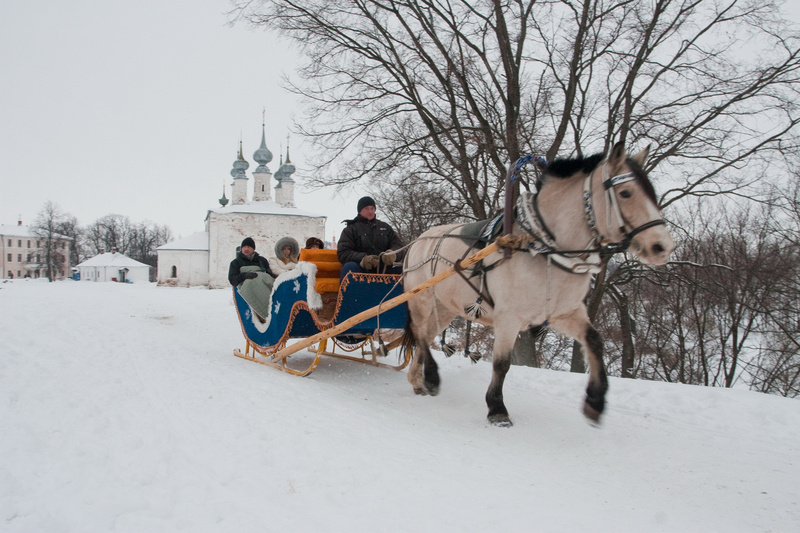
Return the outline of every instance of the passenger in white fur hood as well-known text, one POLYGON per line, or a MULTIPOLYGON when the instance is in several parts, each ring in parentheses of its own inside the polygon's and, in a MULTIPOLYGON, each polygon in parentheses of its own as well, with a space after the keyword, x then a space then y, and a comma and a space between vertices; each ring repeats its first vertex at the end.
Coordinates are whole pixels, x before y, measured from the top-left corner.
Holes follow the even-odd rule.
POLYGON ((294 269, 297 264, 299 255, 299 245, 297 241, 290 237, 284 237, 277 242, 275 248, 275 257, 269 259, 270 268, 276 276, 294 269))

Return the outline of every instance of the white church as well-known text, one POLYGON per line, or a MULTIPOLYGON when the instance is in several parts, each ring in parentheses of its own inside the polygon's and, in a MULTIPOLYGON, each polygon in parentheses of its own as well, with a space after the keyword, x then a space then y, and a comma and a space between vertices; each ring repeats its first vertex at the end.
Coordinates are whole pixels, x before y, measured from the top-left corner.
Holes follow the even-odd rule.
POLYGON ((273 174, 267 165, 273 160, 273 153, 266 147, 264 123, 262 126, 262 141, 252 157, 259 165, 252 173, 252 196, 248 197, 250 179, 245 174, 250 165, 243 157, 241 140, 238 155, 231 171, 233 178, 230 201, 226 198, 224 188, 219 207, 210 209, 205 220, 205 230, 171 242, 157 248, 157 285, 180 286, 207 286, 211 288, 230 287, 227 277, 229 265, 235 256, 237 248, 246 236, 255 239, 257 252, 268 259, 274 256, 276 242, 285 237, 292 237, 302 248, 308 238, 315 237, 324 241, 326 216, 296 209, 294 202, 294 182, 291 175, 296 171, 290 160, 288 145, 285 163, 282 157, 279 169, 273 174), (271 196, 271 180, 276 180, 274 201, 271 196))

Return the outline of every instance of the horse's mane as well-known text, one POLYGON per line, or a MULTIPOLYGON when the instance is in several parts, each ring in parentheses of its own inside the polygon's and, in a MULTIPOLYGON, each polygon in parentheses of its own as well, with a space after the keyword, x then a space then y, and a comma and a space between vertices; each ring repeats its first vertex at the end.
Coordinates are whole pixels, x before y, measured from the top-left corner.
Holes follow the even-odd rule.
MULTIPOLYGON (((556 159, 549 163, 544 173, 547 176, 558 178, 568 178, 580 173, 587 175, 593 171, 605 158, 605 153, 599 153, 584 158, 556 159)), ((634 174, 648 196, 655 204, 658 204, 654 188, 641 165, 629 158, 625 162, 634 174)))
POLYGON ((549 176, 560 178, 566 178, 574 176, 578 172, 585 174, 591 173, 605 157, 604 153, 599 153, 583 158, 561 159, 556 159, 547 165, 545 173, 549 176))

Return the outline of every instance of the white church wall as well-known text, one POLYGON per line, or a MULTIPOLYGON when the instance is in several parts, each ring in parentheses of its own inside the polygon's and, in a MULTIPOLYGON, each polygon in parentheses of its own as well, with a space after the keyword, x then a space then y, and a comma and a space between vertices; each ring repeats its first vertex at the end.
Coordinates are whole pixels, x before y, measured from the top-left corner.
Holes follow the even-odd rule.
POLYGON ((209 236, 209 288, 220 288, 229 286, 227 275, 230 262, 235 258, 236 249, 245 237, 252 237, 256 243, 256 252, 268 259, 275 255, 274 246, 283 237, 293 237, 302 248, 309 237, 324 239, 325 218, 276 214, 228 213, 210 212, 207 221, 209 236))
POLYGON ((209 252, 205 250, 158 250, 158 264, 157 279, 158 285, 183 286, 202 286, 208 284, 208 264, 209 252))

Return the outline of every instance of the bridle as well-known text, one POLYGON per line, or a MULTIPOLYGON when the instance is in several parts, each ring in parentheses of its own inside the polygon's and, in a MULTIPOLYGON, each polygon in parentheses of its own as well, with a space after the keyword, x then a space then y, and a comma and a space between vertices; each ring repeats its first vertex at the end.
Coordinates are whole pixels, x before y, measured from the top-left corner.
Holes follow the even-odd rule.
POLYGON ((614 188, 618 185, 637 179, 636 174, 632 171, 609 177, 608 165, 604 162, 601 168, 602 176, 602 185, 608 207, 606 211, 606 228, 612 228, 612 216, 616 218, 616 224, 623 239, 615 242, 599 232, 595 213, 592 190, 592 179, 597 169, 593 170, 584 180, 583 190, 584 217, 593 237, 583 250, 559 250, 556 245, 555 238, 542 219, 538 211, 537 200, 538 194, 537 190, 520 194, 517 204, 517 222, 524 231, 534 238, 528 249, 532 255, 543 254, 552 262, 563 269, 576 274, 597 273, 602 267, 602 259, 614 254, 627 251, 634 237, 645 230, 658 225, 665 225, 665 221, 661 218, 649 221, 636 227, 632 227, 623 214, 619 206, 614 188))
POLYGON ((587 222, 592 232, 595 245, 603 249, 601 253, 611 254, 626 251, 635 236, 649 228, 660 225, 666 225, 665 221, 661 218, 649 221, 629 230, 630 224, 621 212, 614 189, 618 185, 637 179, 636 174, 632 171, 610 177, 608 172, 607 163, 602 164, 602 184, 607 203, 610 207, 606 212, 606 227, 611 227, 611 219, 612 211, 616 218, 619 231, 623 236, 623 240, 616 242, 611 242, 600 233, 597 227, 592 200, 592 177, 596 170, 589 174, 584 182, 584 210, 587 222))

